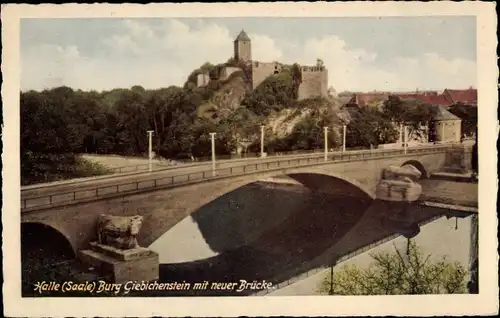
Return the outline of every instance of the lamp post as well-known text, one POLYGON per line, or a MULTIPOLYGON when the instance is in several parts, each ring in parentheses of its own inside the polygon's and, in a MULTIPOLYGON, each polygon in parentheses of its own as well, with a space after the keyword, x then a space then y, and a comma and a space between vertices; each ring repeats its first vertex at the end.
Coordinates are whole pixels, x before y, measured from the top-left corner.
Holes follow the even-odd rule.
POLYGON ((324 159, 325 163, 327 161, 328 151, 328 127, 325 126, 324 129, 324 159))
POLYGON ((346 146, 346 125, 343 125, 343 141, 342 152, 345 152, 346 146))
POLYGON ((404 141, 405 145, 404 149, 405 147, 405 156, 406 154, 406 150, 408 147, 408 128, 409 127, 405 126, 405 139, 404 141))
POLYGON ((215 152, 215 137, 216 133, 210 133, 211 139, 211 143, 212 161, 212 174, 215 178, 216 173, 216 169, 215 152))
POLYGON ((400 124, 400 130, 399 128, 400 136, 399 138, 401 147, 403 147, 404 142, 403 135, 403 124, 400 124))
POLYGON ((148 154, 149 152, 148 156, 149 160, 148 159, 149 167, 149 172, 152 172, 152 161, 153 157, 152 150, 152 135, 154 131, 150 130, 151 131, 147 131, 148 135, 148 143, 149 145, 148 150, 149 148, 148 154))
POLYGON ((261 158, 265 157, 264 156, 264 130, 265 126, 263 125, 260 126, 261 130, 261 158))

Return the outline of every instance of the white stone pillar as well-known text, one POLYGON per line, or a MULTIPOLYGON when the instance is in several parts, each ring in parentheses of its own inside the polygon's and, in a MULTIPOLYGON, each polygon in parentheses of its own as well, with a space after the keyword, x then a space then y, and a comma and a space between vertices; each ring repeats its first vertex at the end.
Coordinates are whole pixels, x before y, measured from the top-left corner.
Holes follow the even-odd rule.
POLYGON ((343 125, 343 141, 342 152, 345 152, 346 148, 346 125, 343 125))
POLYGON ((327 161, 328 151, 328 127, 324 127, 324 159, 325 163, 327 161))
POLYGON ((261 125, 261 158, 265 157, 264 156, 264 130, 265 126, 261 125))
POLYGON ((148 131, 147 130, 148 136, 148 156, 149 172, 152 172, 152 162, 153 158, 152 149, 152 135, 154 131, 150 131, 152 130, 148 131))
POLYGON ((399 140, 400 146, 403 147, 404 140, 403 139, 403 124, 400 124, 399 133, 400 133, 399 140))
POLYGON ((214 176, 216 175, 216 171, 215 146, 215 137, 216 133, 210 133, 211 138, 211 142, 212 158, 212 175, 214 176))
POLYGON ((406 125, 404 128, 404 151, 405 155, 407 153, 408 141, 408 130, 406 125))

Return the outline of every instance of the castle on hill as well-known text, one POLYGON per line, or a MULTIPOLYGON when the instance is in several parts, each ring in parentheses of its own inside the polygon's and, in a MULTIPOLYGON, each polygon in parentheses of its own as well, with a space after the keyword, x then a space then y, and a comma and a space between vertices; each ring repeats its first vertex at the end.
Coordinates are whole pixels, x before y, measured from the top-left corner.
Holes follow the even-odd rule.
MULTIPOLYGON (((234 60, 240 64, 245 66, 243 71, 247 74, 252 89, 254 89, 268 77, 274 74, 278 74, 282 71, 284 64, 277 62, 264 62, 252 60, 252 53, 251 40, 243 29, 234 41, 234 60)), ((310 66, 300 65, 302 82, 299 86, 298 95, 298 100, 319 96, 326 97, 328 94, 328 70, 323 66, 310 66)), ((233 66, 224 66, 217 75, 217 79, 222 80, 227 79, 232 73, 243 70, 242 68, 233 66)), ((208 73, 198 74, 197 81, 197 86, 200 87, 207 85, 212 78, 208 73)))

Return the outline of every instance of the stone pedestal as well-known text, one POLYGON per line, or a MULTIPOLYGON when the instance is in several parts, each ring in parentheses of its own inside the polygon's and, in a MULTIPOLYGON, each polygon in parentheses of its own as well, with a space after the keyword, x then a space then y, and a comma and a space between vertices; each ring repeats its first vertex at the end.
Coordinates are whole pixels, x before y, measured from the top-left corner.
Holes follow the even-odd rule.
POLYGON ((395 180, 383 180, 377 185, 376 194, 377 199, 386 201, 405 202, 412 202, 418 200, 422 192, 422 188, 420 184, 412 182, 408 182, 395 180))
POLYGON ((376 190, 376 198, 383 201, 404 202, 412 202, 418 200, 422 192, 422 188, 418 181, 421 176, 421 172, 417 169, 411 166, 398 167, 392 166, 383 170, 383 179, 378 184, 376 190))
POLYGON ((83 262, 94 267, 103 273, 110 276, 114 283, 124 283, 128 281, 151 281, 159 279, 159 257, 157 253, 146 248, 141 247, 128 250, 122 250, 92 242, 91 249, 79 251, 79 259, 83 262))

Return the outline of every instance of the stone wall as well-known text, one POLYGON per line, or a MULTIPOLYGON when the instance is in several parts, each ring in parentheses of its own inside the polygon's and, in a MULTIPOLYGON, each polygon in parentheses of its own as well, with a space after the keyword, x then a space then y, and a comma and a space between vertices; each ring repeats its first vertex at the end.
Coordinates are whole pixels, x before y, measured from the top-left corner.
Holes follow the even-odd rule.
MULTIPOLYGON (((314 66, 301 66, 302 76, 302 82, 299 87, 298 98, 299 100, 317 96, 321 96, 326 97, 328 94, 328 70, 314 66)), ((256 89, 267 77, 281 72, 283 68, 283 64, 276 62, 265 62, 253 61, 245 71, 253 89, 256 89)), ((221 68, 218 72, 214 69, 213 73, 214 79, 225 80, 233 73, 241 70, 241 68, 228 66, 221 68)), ((209 74, 199 74, 197 78, 197 86, 199 87, 206 86, 210 80, 209 74)))
POLYGON ((197 87, 202 87, 208 85, 208 84, 210 80, 209 74, 205 73, 200 73, 202 74, 198 74, 197 79, 197 87))
POLYGON ((446 153, 445 165, 444 167, 446 171, 450 172, 461 173, 465 173, 471 171, 472 165, 471 166, 472 152, 472 147, 470 146, 458 145, 450 149, 446 153))
POLYGON ((298 98, 299 100, 317 96, 321 96, 326 97, 328 93, 328 71, 324 68, 315 67, 307 66, 301 66, 302 74, 302 82, 299 87, 298 98))
POLYGON ((435 127, 436 139, 437 142, 460 142, 461 138, 461 120, 447 120, 445 121, 438 121, 434 123, 435 127))
POLYGON ((257 88, 265 79, 276 72, 281 72, 282 67, 280 63, 274 62, 267 63, 263 62, 254 61, 252 64, 252 85, 253 89, 257 88))
POLYGON ((223 80, 227 79, 232 73, 239 71, 241 71, 241 68, 237 67, 231 67, 227 66, 229 67, 224 67, 224 69, 222 70, 220 79, 223 80))

